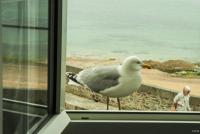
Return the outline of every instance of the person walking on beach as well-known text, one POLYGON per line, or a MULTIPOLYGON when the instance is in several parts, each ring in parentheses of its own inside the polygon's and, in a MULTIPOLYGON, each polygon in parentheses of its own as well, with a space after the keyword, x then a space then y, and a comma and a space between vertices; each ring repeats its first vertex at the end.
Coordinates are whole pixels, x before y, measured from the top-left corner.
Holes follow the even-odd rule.
POLYGON ((189 100, 190 96, 189 95, 191 91, 191 88, 189 86, 185 86, 183 89, 183 91, 177 94, 174 99, 173 102, 173 111, 191 111, 190 105, 189 104, 189 100))

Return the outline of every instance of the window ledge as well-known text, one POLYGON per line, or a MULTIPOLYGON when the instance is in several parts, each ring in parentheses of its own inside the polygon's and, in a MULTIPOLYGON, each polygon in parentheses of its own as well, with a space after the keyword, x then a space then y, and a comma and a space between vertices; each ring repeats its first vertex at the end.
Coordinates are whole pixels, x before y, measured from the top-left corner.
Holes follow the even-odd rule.
POLYGON ((70 118, 69 117, 66 113, 66 111, 62 111, 61 113, 52 117, 44 127, 40 130, 38 134, 48 134, 53 133, 57 134, 58 133, 62 133, 62 132, 70 122, 70 118))

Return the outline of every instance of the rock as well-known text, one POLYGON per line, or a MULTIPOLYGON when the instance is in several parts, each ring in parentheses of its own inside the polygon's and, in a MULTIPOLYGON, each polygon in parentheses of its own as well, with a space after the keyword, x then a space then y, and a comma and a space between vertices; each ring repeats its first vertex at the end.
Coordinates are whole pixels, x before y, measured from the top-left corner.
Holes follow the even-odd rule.
POLYGON ((182 71, 192 71, 195 67, 195 65, 189 62, 182 60, 169 60, 164 62, 163 62, 158 69, 165 72, 172 73, 182 71))
POLYGON ((146 60, 142 62, 146 63, 144 64, 150 65, 151 68, 160 70, 161 71, 169 73, 173 73, 183 71, 193 71, 193 69, 198 65, 182 60, 170 60, 162 62, 149 60, 146 60))
POLYGON ((185 71, 179 71, 181 72, 176 72, 176 74, 185 75, 188 73, 185 71))
POLYGON ((161 63, 159 61, 147 60, 142 61, 145 63, 143 64, 149 65, 151 68, 156 69, 160 66, 161 63))
POLYGON ((110 58, 107 60, 111 61, 115 61, 117 59, 115 58, 110 58))
POLYGON ((170 76, 175 77, 176 77, 176 74, 172 73, 174 74, 170 74, 170 76))
POLYGON ((193 71, 196 72, 198 72, 199 74, 200 70, 200 67, 195 67, 193 71))

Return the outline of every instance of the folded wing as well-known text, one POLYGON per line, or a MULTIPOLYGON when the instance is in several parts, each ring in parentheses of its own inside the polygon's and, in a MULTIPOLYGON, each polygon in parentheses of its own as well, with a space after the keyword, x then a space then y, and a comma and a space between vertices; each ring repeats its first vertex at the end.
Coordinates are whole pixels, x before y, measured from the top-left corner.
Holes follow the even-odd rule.
POLYGON ((81 71, 79 75, 79 79, 92 90, 96 92, 98 92, 108 88, 113 87, 119 84, 119 81, 120 75, 117 69, 117 66, 106 66, 104 67, 98 67, 90 69, 88 69, 81 71))

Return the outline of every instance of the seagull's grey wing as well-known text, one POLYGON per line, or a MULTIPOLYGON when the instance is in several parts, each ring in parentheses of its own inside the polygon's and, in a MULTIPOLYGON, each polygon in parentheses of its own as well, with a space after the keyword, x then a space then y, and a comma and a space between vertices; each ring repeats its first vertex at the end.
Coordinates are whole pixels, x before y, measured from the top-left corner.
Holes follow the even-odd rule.
POLYGON ((109 66, 107 67, 100 67, 89 69, 84 70, 80 73, 80 77, 81 81, 85 84, 91 89, 96 92, 98 92, 104 90, 104 89, 112 87, 118 85, 119 81, 118 80, 120 76, 119 72, 118 71, 116 66, 109 66))

